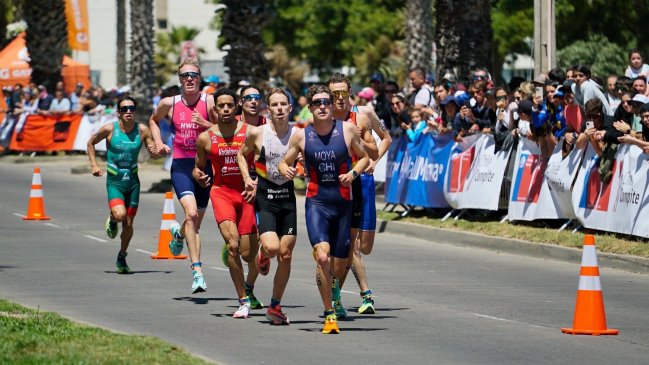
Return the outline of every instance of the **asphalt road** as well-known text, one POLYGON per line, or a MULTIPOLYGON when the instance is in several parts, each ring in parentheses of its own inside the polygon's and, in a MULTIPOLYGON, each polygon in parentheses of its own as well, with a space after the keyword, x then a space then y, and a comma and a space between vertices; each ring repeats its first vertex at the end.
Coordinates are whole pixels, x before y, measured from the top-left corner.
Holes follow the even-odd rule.
MULTIPOLYGON (((646 364, 649 351, 649 276, 610 269, 601 269, 608 325, 621 331, 619 336, 572 336, 561 334, 560 327, 571 327, 578 279, 579 265, 435 243, 435 236, 426 241, 387 233, 378 234, 373 254, 366 259, 370 284, 376 296, 376 315, 352 315, 348 320, 340 321, 341 335, 321 335, 322 307, 314 281, 314 266, 305 232, 302 212, 291 277, 282 304, 291 321, 291 326, 269 326, 262 311, 254 311, 247 321, 230 318, 237 305, 235 292, 228 273, 219 260, 221 240, 211 212, 206 215, 202 231, 204 268, 208 292, 190 295, 191 277, 188 261, 150 260, 149 254, 156 251, 164 195, 143 193, 128 261, 134 275, 116 275, 114 264, 119 241, 107 239, 102 227, 107 213, 104 180, 87 175, 71 175, 70 166, 86 161, 81 159, 35 164, 14 164, 6 158, 0 160, 0 297, 43 310, 57 312, 72 319, 126 333, 154 335, 196 354, 223 364, 323 364, 360 362, 370 364, 510 364, 533 363, 609 364, 613 363, 646 364), (33 167, 41 166, 47 212, 52 221, 23 221, 19 216, 26 212, 33 167)), ((269 302, 275 264, 268 277, 259 277, 255 292, 262 301, 269 302)), ((357 286, 351 275, 342 300, 353 311, 360 303, 357 286)), ((167 173, 143 167, 140 178, 144 189, 167 173)), ((176 202, 176 213, 182 212, 176 202)))

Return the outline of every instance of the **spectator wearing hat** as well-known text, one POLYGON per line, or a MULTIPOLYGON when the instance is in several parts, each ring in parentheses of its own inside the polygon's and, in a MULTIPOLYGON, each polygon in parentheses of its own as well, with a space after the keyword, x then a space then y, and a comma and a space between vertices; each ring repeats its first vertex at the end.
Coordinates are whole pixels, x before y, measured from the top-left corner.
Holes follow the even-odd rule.
POLYGON ((204 79, 204 81, 206 84, 204 88, 202 89, 202 93, 205 94, 211 95, 212 94, 218 89, 218 85, 220 81, 219 77, 215 75, 211 75, 204 79))
POLYGON ((448 95, 439 103, 443 111, 441 115, 441 122, 439 128, 439 133, 450 133, 454 131, 453 127, 456 116, 458 114, 460 107, 454 95, 448 95))
POLYGON ((367 106, 373 109, 375 107, 371 104, 374 98, 374 90, 370 87, 364 87, 361 91, 357 93, 357 105, 362 106, 367 106))

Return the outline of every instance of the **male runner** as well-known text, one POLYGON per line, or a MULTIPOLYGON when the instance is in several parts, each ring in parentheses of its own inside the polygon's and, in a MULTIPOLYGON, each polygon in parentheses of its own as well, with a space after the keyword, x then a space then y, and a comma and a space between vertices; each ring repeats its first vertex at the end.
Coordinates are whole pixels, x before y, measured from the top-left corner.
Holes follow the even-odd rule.
POLYGON ((345 76, 339 73, 334 73, 328 81, 328 86, 335 98, 334 118, 353 122, 358 128, 365 148, 370 158, 369 166, 352 185, 353 195, 353 213, 351 225, 352 255, 350 255, 345 273, 340 279, 333 282, 332 295, 336 312, 338 318, 344 318, 347 314, 341 302, 340 292, 350 268, 352 268, 358 283, 363 301, 358 311, 361 315, 374 313, 372 294, 368 287, 364 265, 361 253, 370 254, 373 245, 376 222, 375 188, 373 172, 377 162, 387 151, 391 142, 391 138, 387 130, 374 111, 370 108, 363 110, 351 106, 349 95, 351 83, 345 76), (371 131, 376 132, 381 141, 378 148, 371 131))
POLYGON ((239 300, 239 309, 234 313, 233 318, 248 318, 251 305, 250 299, 245 290, 241 256, 248 263, 253 262, 249 270, 257 269, 253 261, 258 253, 258 242, 256 222, 254 207, 251 202, 254 196, 252 191, 245 191, 243 179, 237 160, 237 153, 247 138, 249 126, 245 123, 235 119, 236 103, 236 92, 226 88, 216 90, 214 95, 215 105, 214 109, 218 117, 217 123, 205 132, 201 133, 197 141, 197 153, 193 176, 201 185, 206 186, 210 184, 210 177, 203 171, 209 157, 214 173, 214 181, 210 193, 214 214, 220 231, 227 244, 229 253, 228 260, 228 266, 239 300))
POLYGON ((314 85, 307 90, 307 99, 314 118, 314 123, 296 131, 291 138, 289 149, 279 166, 279 171, 289 179, 294 179, 297 170, 292 166, 300 152, 304 157, 307 173, 310 178, 307 190, 305 209, 308 236, 313 248, 318 267, 316 280, 325 310, 325 323, 322 333, 340 333, 332 304, 331 291, 332 284, 330 274, 335 278, 340 278, 344 273, 350 249, 351 191, 350 186, 353 180, 368 167, 369 159, 361 144, 359 133, 354 125, 333 118, 333 96, 328 88, 323 85, 314 85), (352 155, 359 158, 352 170, 351 162, 352 155))
POLYGON ((118 121, 102 126, 97 133, 90 137, 87 144, 87 150, 93 175, 99 177, 103 175, 103 171, 99 167, 96 160, 95 145, 106 138, 107 158, 107 178, 106 183, 110 214, 105 224, 106 232, 109 238, 114 239, 118 232, 118 222, 122 223, 121 245, 116 262, 118 274, 128 274, 130 270, 126 262, 127 250, 133 234, 133 221, 137 211, 139 201, 140 185, 138 174, 138 157, 142 142, 146 143, 149 153, 155 157, 155 145, 150 131, 147 126, 135 122, 134 115, 136 108, 136 101, 130 97, 126 97, 117 102, 118 112, 118 121))
POLYGON ((271 258, 277 257, 278 267, 275 274, 271 304, 267 311, 266 318, 273 324, 289 324, 289 320, 282 311, 280 304, 290 273, 292 252, 296 242, 297 227, 296 204, 293 181, 278 172, 278 165, 286 153, 294 129, 288 124, 291 107, 287 92, 279 88, 274 88, 266 98, 273 122, 250 129, 249 135, 237 156, 239 167, 242 172, 246 191, 256 191, 254 204, 257 215, 261 246, 257 259, 257 264, 263 276, 268 273, 269 265, 263 263, 271 258), (256 182, 246 173, 249 169, 248 157, 254 151, 257 178, 256 182))
MULTIPOLYGON (((196 140, 199 134, 214 125, 209 120, 208 110, 213 106, 213 98, 200 92, 201 71, 198 62, 193 59, 185 59, 178 68, 178 74, 181 85, 181 95, 162 98, 148 122, 156 145, 157 153, 165 155, 170 152, 170 148, 162 142, 159 125, 159 121, 166 117, 170 120, 174 131, 173 150, 173 158, 171 170, 171 179, 176 195, 184 210, 185 218, 182 225, 174 224, 169 228, 173 238, 169 245, 172 254, 177 255, 181 253, 184 239, 186 239, 193 273, 192 293, 205 292, 207 287, 203 277, 200 259, 200 245, 199 230, 209 199, 209 188, 202 188, 192 177, 196 154, 196 140)), ((211 175, 211 170, 208 169, 207 175, 211 175)))
POLYGON ((257 86, 250 84, 251 85, 246 85, 241 88, 241 94, 239 104, 242 114, 237 116, 238 121, 242 120, 252 126, 259 126, 267 123, 266 117, 260 115, 260 106, 263 96, 260 90, 257 86))

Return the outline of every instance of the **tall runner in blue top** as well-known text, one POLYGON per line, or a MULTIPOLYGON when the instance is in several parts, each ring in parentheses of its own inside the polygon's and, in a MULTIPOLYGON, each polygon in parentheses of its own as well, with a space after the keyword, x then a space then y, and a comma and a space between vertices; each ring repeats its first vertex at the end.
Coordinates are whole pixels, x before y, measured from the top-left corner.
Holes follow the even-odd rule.
MULTIPOLYGON (((210 128, 213 124, 210 120, 208 111, 212 109, 214 105, 213 96, 200 93, 201 72, 198 61, 191 59, 185 59, 178 68, 178 74, 181 85, 181 95, 167 97, 161 100, 148 122, 156 145, 157 153, 164 155, 170 153, 170 148, 162 142, 159 125, 159 121, 166 117, 171 121, 174 130, 173 159, 171 170, 171 178, 173 187, 185 213, 185 218, 182 225, 175 224, 170 227, 173 238, 169 245, 172 254, 177 255, 182 251, 184 238, 186 239, 193 273, 192 292, 197 293, 206 291, 207 286, 203 277, 200 259, 200 244, 199 231, 209 200, 209 187, 205 188, 193 179, 192 172, 195 164, 197 139, 200 133, 210 128)), ((207 173, 205 179, 211 179, 211 169, 207 163, 207 173)))
POLYGON ((90 137, 87 144, 87 150, 93 175, 99 177, 103 174, 96 161, 95 145, 105 139, 107 151, 107 178, 106 183, 110 214, 106 222, 105 227, 107 234, 111 239, 116 237, 118 230, 118 223, 122 222, 121 246, 116 260, 117 272, 121 274, 129 273, 130 270, 126 262, 127 250, 133 234, 133 221, 138 209, 140 188, 138 173, 138 156, 143 142, 147 145, 147 149, 152 156, 156 157, 154 142, 148 127, 135 122, 134 115, 137 106, 133 98, 127 97, 117 102, 118 112, 118 121, 102 126, 97 133, 90 137))
POLYGON ((297 227, 296 202, 293 182, 278 172, 278 165, 288 150, 289 141, 295 129, 288 124, 291 108, 288 93, 279 87, 270 91, 267 100, 272 122, 252 129, 237 156, 240 171, 244 172, 249 171, 248 157, 254 152, 255 161, 256 181, 246 175, 244 176, 245 190, 256 194, 254 202, 261 245, 256 261, 260 273, 266 275, 270 267, 269 259, 277 257, 278 265, 275 275, 271 302, 265 317, 273 324, 289 324, 289 319, 282 311, 280 303, 290 275, 292 252, 296 242, 297 227))
POLYGON ((343 119, 354 123, 359 130, 363 144, 370 158, 369 166, 352 185, 354 197, 353 202, 353 214, 351 226, 351 236, 353 248, 349 258, 345 274, 338 280, 334 280, 332 290, 332 298, 334 302, 334 307, 339 318, 346 316, 346 312, 341 302, 341 290, 349 270, 351 268, 359 286, 362 303, 358 310, 359 314, 371 314, 375 312, 372 293, 368 285, 362 254, 369 255, 373 247, 376 224, 375 186, 373 174, 377 161, 385 155, 389 148, 391 140, 387 129, 372 109, 365 110, 360 107, 352 107, 350 100, 351 82, 343 75, 335 72, 329 79, 327 84, 335 98, 334 118, 343 119), (377 146, 373 132, 381 142, 377 146))
POLYGON ((309 177, 305 206, 307 231, 319 269, 316 280, 325 310, 325 322, 322 333, 339 333, 336 317, 332 306, 330 273, 333 278, 339 278, 344 274, 350 249, 351 192, 350 185, 368 165, 369 160, 362 146, 358 131, 354 125, 333 118, 333 96, 328 88, 323 85, 314 85, 307 90, 307 99, 314 118, 314 123, 301 130, 295 131, 289 143, 289 148, 279 167, 279 171, 290 180, 296 176, 296 168, 292 167, 300 152, 304 156, 306 171, 309 177), (358 158, 354 168, 350 164, 353 156, 358 158))

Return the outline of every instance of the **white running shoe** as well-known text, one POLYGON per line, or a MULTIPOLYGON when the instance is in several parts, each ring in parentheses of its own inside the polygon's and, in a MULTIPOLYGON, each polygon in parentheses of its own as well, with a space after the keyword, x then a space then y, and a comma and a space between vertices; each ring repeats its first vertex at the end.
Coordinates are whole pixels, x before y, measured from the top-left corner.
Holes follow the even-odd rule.
POLYGON ((241 302, 240 300, 240 305, 237 311, 233 314, 233 318, 242 318, 247 319, 249 316, 250 307, 250 303, 249 301, 241 302))

